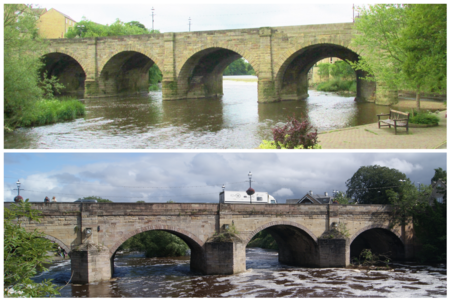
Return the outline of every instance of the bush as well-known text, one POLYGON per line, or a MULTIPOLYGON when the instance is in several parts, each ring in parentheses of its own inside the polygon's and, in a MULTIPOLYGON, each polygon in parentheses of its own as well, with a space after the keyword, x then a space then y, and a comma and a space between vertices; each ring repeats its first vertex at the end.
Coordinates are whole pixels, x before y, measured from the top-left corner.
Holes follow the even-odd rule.
POLYGON ((319 91, 331 92, 344 91, 349 91, 356 92, 356 81, 352 80, 343 80, 339 78, 334 78, 330 80, 319 84, 318 84, 316 89, 319 91))
POLYGON ((50 100, 40 100, 34 103, 24 111, 23 116, 20 121, 19 126, 36 126, 54 123, 67 120, 72 120, 79 116, 83 116, 85 113, 85 109, 84 104, 76 100, 59 100, 54 99, 50 100))
POLYGON ((439 121, 439 118, 434 114, 428 111, 425 111, 417 112, 413 110, 410 118, 409 121, 414 124, 416 124, 437 125, 439 121))
POLYGON ((272 129, 274 141, 275 145, 277 149, 312 149, 317 143, 318 136, 317 131, 306 119, 300 122, 293 116, 288 118, 288 122, 282 127, 276 127, 272 129))

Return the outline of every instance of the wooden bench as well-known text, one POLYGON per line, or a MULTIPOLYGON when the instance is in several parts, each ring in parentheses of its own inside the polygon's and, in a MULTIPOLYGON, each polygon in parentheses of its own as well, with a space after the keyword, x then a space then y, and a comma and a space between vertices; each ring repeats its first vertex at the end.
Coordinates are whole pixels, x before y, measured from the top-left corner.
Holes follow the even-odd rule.
POLYGON ((406 113, 399 111, 394 110, 390 110, 390 114, 378 114, 378 125, 380 129, 382 125, 383 126, 389 126, 390 129, 393 125, 395 129, 395 134, 397 134, 397 127, 406 127, 406 132, 408 132, 409 125, 408 127, 408 125, 410 113, 406 113), (386 117, 387 115, 388 119, 379 119, 382 117, 386 117))

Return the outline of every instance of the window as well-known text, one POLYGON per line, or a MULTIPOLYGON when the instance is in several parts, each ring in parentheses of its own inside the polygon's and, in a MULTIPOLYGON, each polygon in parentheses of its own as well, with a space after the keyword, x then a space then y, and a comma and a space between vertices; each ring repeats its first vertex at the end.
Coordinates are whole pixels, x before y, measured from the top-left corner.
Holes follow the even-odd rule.
POLYGON ((270 204, 271 203, 272 204, 276 204, 276 201, 275 200, 271 200, 270 204))
POLYGON ((257 201, 263 201, 263 198, 261 197, 257 197, 257 201))

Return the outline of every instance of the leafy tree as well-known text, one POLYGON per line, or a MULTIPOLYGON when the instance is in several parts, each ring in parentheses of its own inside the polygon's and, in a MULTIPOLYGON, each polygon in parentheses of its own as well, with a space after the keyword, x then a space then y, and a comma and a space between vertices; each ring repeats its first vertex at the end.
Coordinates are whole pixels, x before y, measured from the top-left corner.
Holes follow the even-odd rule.
POLYGON ((228 67, 224 70, 223 75, 254 75, 255 73, 253 67, 247 62, 242 58, 240 58, 231 63, 228 67))
POLYGON ((439 179, 443 179, 441 180, 446 181, 447 173, 446 175, 446 170, 443 170, 440 166, 438 169, 434 169, 435 171, 435 173, 432 179, 431 180, 432 183, 438 180, 439 179))
POLYGON ((27 199, 26 201, 11 205, 10 209, 4 208, 4 293, 5 297, 46 297, 60 294, 50 279, 36 284, 31 278, 37 273, 37 268, 47 270, 43 264, 52 258, 47 254, 55 249, 55 244, 48 240, 43 238, 44 235, 36 230, 32 232, 27 232, 21 225, 21 221, 40 221, 40 211, 33 209, 27 199), (17 223, 12 221, 17 219, 17 223))
POLYGON ((334 201, 337 201, 339 204, 344 205, 352 204, 354 203, 353 200, 344 193, 342 192, 337 192, 334 198, 334 201))
POLYGON ((18 4, 5 4, 4 7, 4 121, 5 129, 12 129, 19 123, 25 109, 42 97, 42 91, 38 86, 39 78, 38 71, 42 64, 38 54, 44 43, 37 36, 37 31, 36 26, 37 16, 30 5, 18 4))
POLYGON ((105 199, 101 197, 97 196, 87 196, 89 197, 78 198, 78 200, 93 199, 98 201, 96 202, 103 203, 110 203, 114 202, 108 199, 105 199))
POLYGON ((321 78, 322 80, 322 77, 328 78, 330 74, 330 70, 331 64, 329 63, 321 63, 317 65, 318 69, 318 74, 321 78))
POLYGON ((354 45, 363 46, 360 59, 354 68, 366 71, 369 75, 364 79, 382 82, 390 89, 407 89, 416 91, 416 108, 420 111, 420 93, 424 91, 445 91, 446 85, 446 5, 423 5, 409 4, 404 6, 400 5, 378 4, 359 9, 360 16, 355 23, 356 28, 359 33, 353 39, 354 45))
POLYGON ((134 35, 148 34, 155 33, 159 33, 158 29, 153 31, 147 29, 144 25, 136 21, 133 21, 126 23, 123 22, 118 19, 113 24, 109 25, 105 25, 99 24, 84 18, 73 27, 69 28, 68 32, 65 35, 66 38, 76 38, 99 37, 113 36, 134 35))
POLYGON ((161 231, 148 231, 136 235, 132 237, 123 243, 118 249, 123 250, 145 251, 146 257, 169 257, 184 256, 189 248, 183 240, 172 234, 167 232, 161 231))
POLYGON ((335 63, 330 65, 330 75, 336 78, 344 79, 345 78, 354 78, 355 76, 355 72, 349 63, 348 63, 344 61, 336 61, 335 63))
POLYGON ((391 189, 395 192, 399 192, 401 184, 400 180, 407 180, 406 175, 395 169, 375 165, 371 166, 366 166, 360 167, 352 177, 346 181, 347 190, 346 195, 361 204, 390 204, 388 193, 387 195, 386 190, 391 189))
POLYGON ((141 200, 139 201, 135 202, 137 203, 147 203, 145 201, 141 200))
POLYGON ((269 230, 262 230, 255 235, 248 244, 247 247, 257 247, 265 249, 271 249, 278 250, 278 245, 272 236, 268 231, 269 230))

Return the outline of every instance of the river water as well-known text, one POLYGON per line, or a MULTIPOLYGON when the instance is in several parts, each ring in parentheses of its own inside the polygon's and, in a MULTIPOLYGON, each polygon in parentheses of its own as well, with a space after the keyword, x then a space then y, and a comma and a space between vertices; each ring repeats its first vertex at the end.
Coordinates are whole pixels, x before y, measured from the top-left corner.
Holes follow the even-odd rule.
POLYGON ((257 102, 257 82, 224 80, 223 89, 225 94, 219 98, 192 100, 162 101, 162 91, 151 92, 147 95, 119 98, 115 97, 89 99, 85 100, 86 116, 72 121, 31 128, 22 128, 10 133, 5 133, 4 142, 5 149, 252 149, 257 148, 263 139, 272 139, 271 129, 276 125, 281 125, 287 121, 287 116, 307 116, 318 132, 377 122, 376 114, 389 112, 389 107, 375 105, 371 103, 356 103, 353 97, 345 97, 323 92, 309 91, 310 98, 302 101, 287 101, 263 104, 257 102))
MULTIPOLYGON (((285 297, 385 297, 392 298, 447 297, 447 276, 445 265, 430 266, 407 263, 393 263, 390 271, 371 271, 352 269, 326 268, 322 269, 291 267, 278 263, 277 252, 256 248, 247 248, 247 272, 234 275, 202 275, 189 272, 189 257, 171 258, 145 258, 142 253, 116 255, 113 281, 89 284, 69 284, 61 290, 61 297, 100 297, 104 298, 117 297, 223 297, 229 298, 246 297, 262 297, 266 298, 285 297)), ((52 278, 57 285, 62 286, 70 279, 70 260, 54 263, 49 270, 37 276, 34 281, 52 278)))

